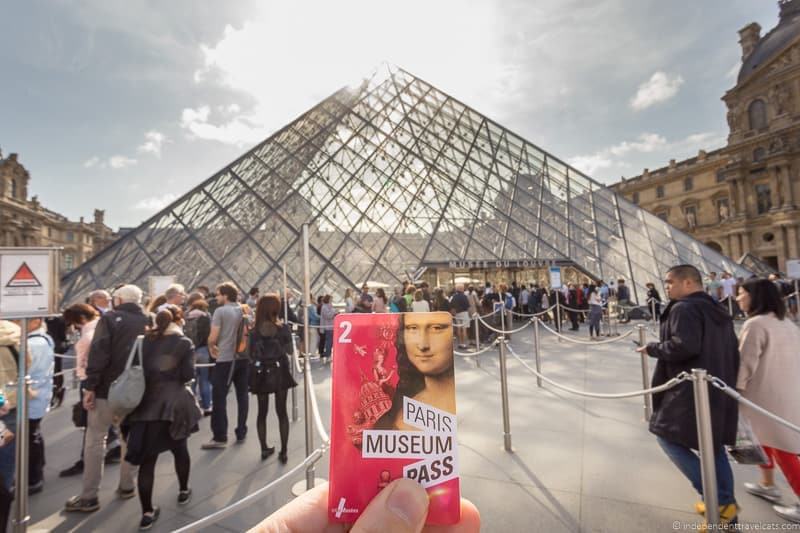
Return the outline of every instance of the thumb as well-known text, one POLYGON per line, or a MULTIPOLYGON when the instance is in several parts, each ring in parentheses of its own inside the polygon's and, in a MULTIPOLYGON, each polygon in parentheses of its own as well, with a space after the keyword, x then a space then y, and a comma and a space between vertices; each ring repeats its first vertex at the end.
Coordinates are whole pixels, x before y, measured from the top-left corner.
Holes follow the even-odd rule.
POLYGON ((392 482, 377 495, 370 503, 354 525, 351 533, 370 533, 379 531, 385 533, 419 533, 423 528, 427 514, 429 503, 427 492, 416 482, 403 477, 392 482))

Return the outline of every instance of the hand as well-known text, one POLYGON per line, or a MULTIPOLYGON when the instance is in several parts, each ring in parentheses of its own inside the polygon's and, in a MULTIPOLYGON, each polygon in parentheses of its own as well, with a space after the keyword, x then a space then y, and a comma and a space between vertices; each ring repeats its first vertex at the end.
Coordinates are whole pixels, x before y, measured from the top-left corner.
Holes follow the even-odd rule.
POLYGON ((635 351, 640 353, 644 353, 647 354, 647 345, 643 345, 645 346, 641 346, 637 347, 635 351))
POLYGON ((3 416, 7 414, 10 412, 10 408, 8 404, 9 403, 5 403, 1 406, 0 407, 0 416, 3 416))
POLYGON ((209 354, 212 359, 217 359, 220 351, 218 346, 216 345, 210 345, 209 348, 209 354))
POLYGON ((87 410, 93 410, 95 407, 95 392, 93 391, 83 390, 83 407, 87 410))
POLYGON ((2 444, 0 444, 0 448, 4 447, 12 443, 15 437, 15 434, 9 430, 6 430, 2 435, 3 437, 2 444))
POLYGON ((321 484, 288 503, 267 518, 250 531, 257 533, 266 533, 289 532, 293 533, 318 532, 335 533, 349 531, 353 533, 380 531, 387 533, 418 533, 422 531, 430 533, 471 533, 480 531, 480 516, 476 507, 467 500, 461 499, 461 520, 459 524, 451 526, 424 526, 429 504, 427 493, 419 484, 411 480, 401 478, 392 482, 375 497, 353 525, 328 522, 328 483, 321 484))

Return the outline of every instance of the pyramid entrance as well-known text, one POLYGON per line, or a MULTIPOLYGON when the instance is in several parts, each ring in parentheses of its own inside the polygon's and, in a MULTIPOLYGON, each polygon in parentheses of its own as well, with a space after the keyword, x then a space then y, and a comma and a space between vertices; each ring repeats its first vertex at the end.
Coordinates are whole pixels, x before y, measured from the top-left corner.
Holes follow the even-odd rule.
POLYGON ((531 262, 559 261, 595 279, 627 279, 634 300, 644 301, 646 282, 657 282, 671 265, 690 262, 702 271, 728 271, 739 277, 749 273, 739 265, 628 201, 547 152, 423 80, 397 67, 382 67, 359 85, 342 88, 210 177, 61 280, 65 302, 80 300, 93 289, 132 282, 145 288, 150 275, 173 275, 188 288, 231 280, 243 291, 255 286, 274 291, 282 286, 282 271, 285 264, 290 285, 300 287, 302 281, 301 226, 310 224, 312 292, 341 298, 345 289, 373 279, 394 287, 420 268, 449 274, 451 262, 490 261, 509 274, 523 273, 531 262))

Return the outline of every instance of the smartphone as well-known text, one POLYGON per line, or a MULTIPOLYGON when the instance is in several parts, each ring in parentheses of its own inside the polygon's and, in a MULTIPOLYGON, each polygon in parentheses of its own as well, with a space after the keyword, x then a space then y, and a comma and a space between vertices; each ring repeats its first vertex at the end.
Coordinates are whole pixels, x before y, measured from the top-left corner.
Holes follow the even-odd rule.
POLYGON ((632 340, 630 341, 638 347, 641 347, 641 345, 639 341, 635 340, 632 340))

